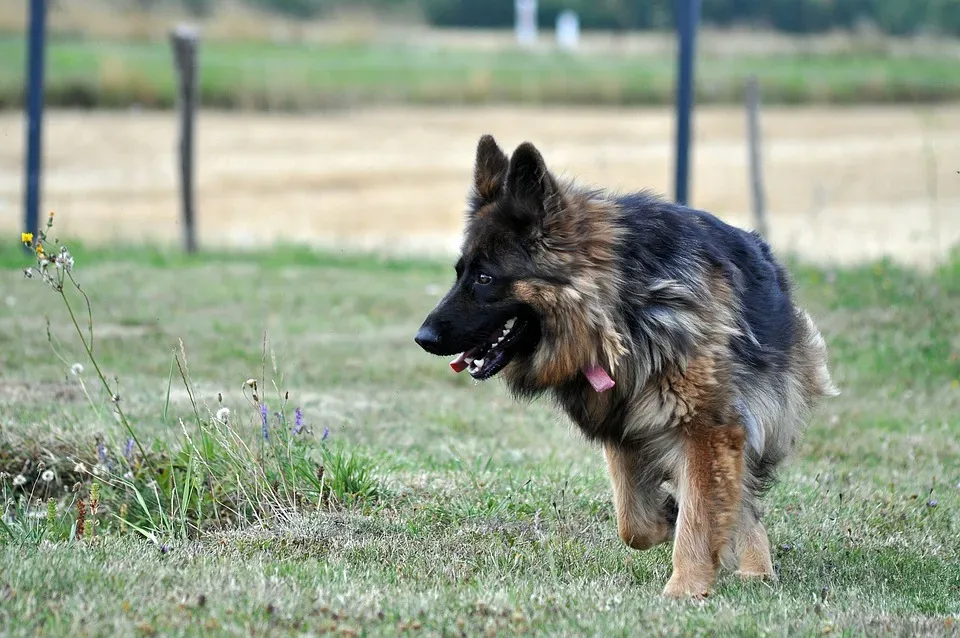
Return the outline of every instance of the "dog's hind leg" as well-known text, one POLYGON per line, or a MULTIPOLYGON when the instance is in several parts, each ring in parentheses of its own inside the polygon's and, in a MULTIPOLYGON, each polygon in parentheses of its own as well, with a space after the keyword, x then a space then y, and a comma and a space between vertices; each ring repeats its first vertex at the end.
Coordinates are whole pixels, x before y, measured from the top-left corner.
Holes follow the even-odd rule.
POLYGON ((640 451, 608 442, 604 449, 613 490, 619 536, 629 547, 639 550, 644 550, 669 540, 673 535, 677 515, 676 502, 661 487, 663 474, 647 461, 640 451))
POLYGON ((702 597, 707 595, 715 580, 722 553, 728 548, 741 516, 740 510, 742 493, 744 430, 738 424, 724 425, 706 422, 696 416, 686 428, 682 464, 677 475, 679 505, 679 513, 673 551, 673 572, 663 593, 672 597, 702 597))

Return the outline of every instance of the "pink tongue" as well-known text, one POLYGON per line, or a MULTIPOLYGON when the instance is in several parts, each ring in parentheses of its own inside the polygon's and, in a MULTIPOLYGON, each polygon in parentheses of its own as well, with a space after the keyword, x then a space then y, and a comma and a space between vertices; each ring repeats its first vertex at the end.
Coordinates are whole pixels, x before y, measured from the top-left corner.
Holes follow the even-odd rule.
POLYGON ((599 365, 588 366, 583 368, 583 372, 594 389, 599 393, 603 392, 610 389, 615 386, 615 382, 603 368, 599 365))
POLYGON ((450 367, 457 373, 461 372, 468 367, 468 364, 464 361, 465 357, 465 353, 461 353, 458 357, 450 362, 450 367))
POLYGON ((461 372, 469 366, 464 359, 476 352, 477 348, 474 348, 458 355, 455 359, 450 362, 450 367, 457 373, 461 372))

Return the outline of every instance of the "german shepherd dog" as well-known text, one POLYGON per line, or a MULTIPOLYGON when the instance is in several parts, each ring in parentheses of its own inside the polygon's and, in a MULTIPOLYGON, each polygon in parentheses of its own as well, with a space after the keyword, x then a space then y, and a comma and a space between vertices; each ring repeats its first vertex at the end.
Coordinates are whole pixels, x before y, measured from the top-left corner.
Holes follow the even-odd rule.
POLYGON ((508 157, 489 134, 479 140, 463 242, 454 285, 424 321, 414 341, 432 355, 458 355, 450 365, 480 381, 501 374, 518 400, 549 393, 588 439, 602 444, 611 480, 619 535, 628 546, 640 550, 673 540, 672 573, 663 593, 673 597, 704 597, 710 592, 720 565, 736 569, 741 576, 775 578, 767 534, 760 520, 759 500, 772 483, 775 470, 796 445, 808 413, 822 397, 840 394, 829 377, 825 343, 807 312, 795 305, 787 272, 759 235, 730 226, 711 214, 666 202, 646 192, 616 195, 557 179, 532 143, 523 143, 508 157))

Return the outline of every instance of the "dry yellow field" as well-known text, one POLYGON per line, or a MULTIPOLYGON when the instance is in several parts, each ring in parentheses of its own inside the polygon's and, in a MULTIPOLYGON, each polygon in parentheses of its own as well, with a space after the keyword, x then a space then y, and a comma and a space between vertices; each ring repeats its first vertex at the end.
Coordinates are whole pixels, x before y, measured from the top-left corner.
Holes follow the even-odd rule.
MULTIPOLYGON (((589 183, 620 189, 646 188, 672 194, 674 118, 667 109, 625 110, 480 108, 460 109, 394 109, 291 115, 200 113, 198 146, 198 199, 200 238, 203 245, 255 246, 282 240, 319 245, 437 253, 456 248, 477 136, 490 131, 508 149, 527 139, 537 144, 555 170, 589 183)), ((960 105, 931 108, 767 109, 763 112, 764 166, 772 240, 776 248, 814 260, 847 263, 887 255, 904 262, 928 264, 960 238, 960 105)), ((173 113, 51 111, 45 124, 45 210, 57 210, 61 236, 92 241, 175 242, 180 234, 176 162, 176 121, 173 113)), ((696 113, 691 203, 740 226, 751 226, 744 115, 739 109, 703 108, 696 113)), ((8 234, 20 231, 24 124, 20 113, 0 114, 0 230, 8 234)))

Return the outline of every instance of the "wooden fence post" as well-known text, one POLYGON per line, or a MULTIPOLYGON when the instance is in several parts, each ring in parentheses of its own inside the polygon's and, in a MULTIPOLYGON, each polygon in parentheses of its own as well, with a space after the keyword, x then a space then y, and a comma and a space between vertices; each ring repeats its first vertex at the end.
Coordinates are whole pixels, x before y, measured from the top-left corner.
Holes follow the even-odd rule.
POLYGON ((749 153, 749 164, 752 198, 752 208, 757 229, 764 238, 769 240, 769 229, 767 224, 765 194, 763 180, 761 153, 761 137, 759 123, 760 97, 759 85, 756 76, 751 76, 747 79, 746 88, 746 103, 749 153))
POLYGON ((184 227, 184 241, 186 252, 193 253, 197 251, 196 228, 196 214, 194 194, 194 138, 198 80, 197 65, 197 52, 199 40, 199 30, 193 26, 179 25, 170 33, 178 82, 179 137, 179 157, 182 216, 184 227))

